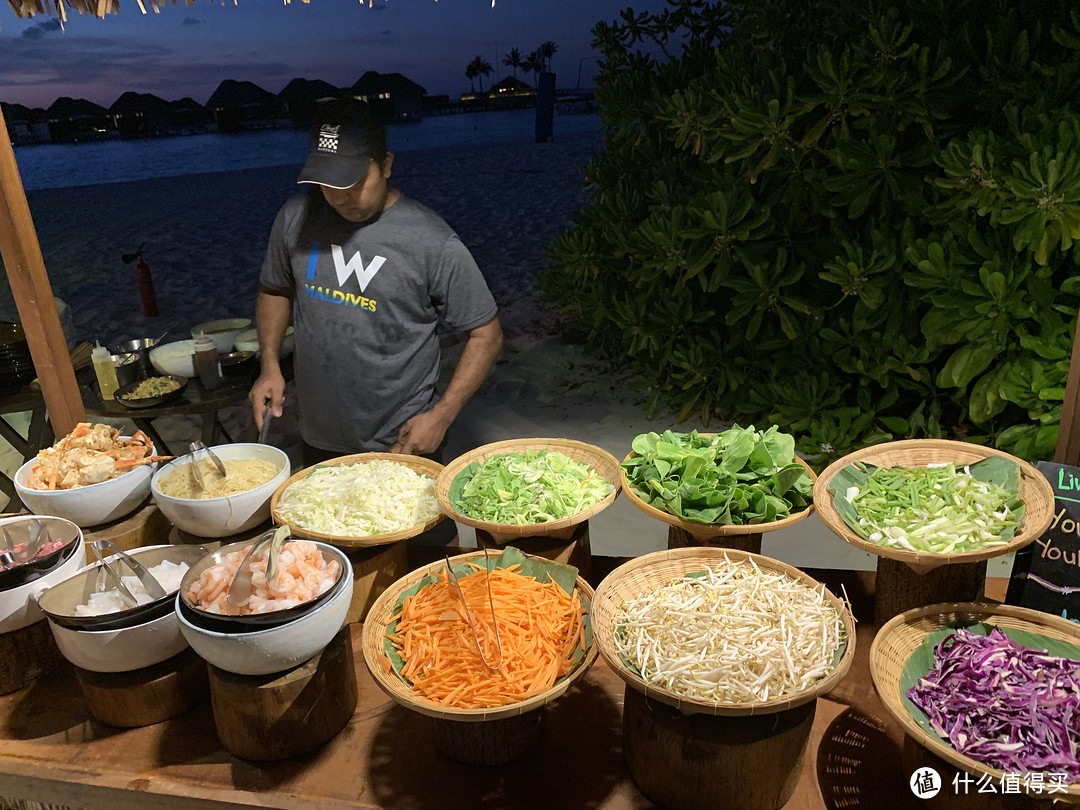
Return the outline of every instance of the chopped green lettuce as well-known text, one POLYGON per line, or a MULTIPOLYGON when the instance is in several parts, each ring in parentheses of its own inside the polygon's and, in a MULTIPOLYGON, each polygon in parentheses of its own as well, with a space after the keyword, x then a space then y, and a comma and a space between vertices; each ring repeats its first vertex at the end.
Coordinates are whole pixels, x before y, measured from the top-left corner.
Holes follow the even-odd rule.
POLYGON ((570 458, 560 452, 537 449, 491 456, 482 465, 474 462, 460 472, 451 486, 450 499, 460 513, 478 520, 505 525, 528 525, 548 522, 572 516, 603 501, 615 488, 587 464, 570 458))

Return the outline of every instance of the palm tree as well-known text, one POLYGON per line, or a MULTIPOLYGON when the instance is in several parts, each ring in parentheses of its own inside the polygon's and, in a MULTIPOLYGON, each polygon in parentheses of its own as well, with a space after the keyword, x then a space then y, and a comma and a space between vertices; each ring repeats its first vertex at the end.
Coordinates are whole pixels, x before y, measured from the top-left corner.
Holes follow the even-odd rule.
POLYGON ((516 70, 523 67, 524 61, 519 50, 515 48, 503 59, 503 64, 512 68, 514 77, 516 80, 516 70))
POLYGON ((538 76, 544 69, 543 59, 538 50, 534 51, 523 61, 522 68, 525 73, 535 72, 538 76))
POLYGON ((477 68, 474 63, 470 63, 466 68, 465 75, 470 81, 470 91, 475 94, 475 86, 472 80, 478 76, 477 68))
POLYGON ((546 70, 550 72, 551 68, 551 60, 557 50, 556 44, 552 41, 546 41, 540 45, 537 52, 538 52, 546 67, 546 70))
POLYGON ((492 66, 480 56, 476 56, 470 63, 468 67, 474 69, 474 75, 479 77, 480 83, 480 93, 483 94, 483 77, 491 74, 493 70, 492 66))

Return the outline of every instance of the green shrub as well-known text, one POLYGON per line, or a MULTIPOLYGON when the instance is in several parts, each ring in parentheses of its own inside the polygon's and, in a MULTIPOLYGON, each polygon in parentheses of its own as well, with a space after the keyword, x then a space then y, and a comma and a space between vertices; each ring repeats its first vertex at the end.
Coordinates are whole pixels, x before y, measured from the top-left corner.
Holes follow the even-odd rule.
POLYGON ((1033 460, 1053 455, 1080 291, 1074 240, 1080 239, 1080 121, 1072 105, 1080 79, 1080 15, 1069 2, 988 0, 752 0, 724 5, 698 0, 669 0, 669 8, 657 15, 631 12, 593 29, 601 60, 596 92, 605 131, 604 150, 582 169, 592 196, 571 229, 551 244, 540 289, 586 327, 593 346, 633 365, 654 396, 707 425, 712 418, 774 423, 798 436, 800 450, 823 463, 856 447, 894 437, 943 437, 982 440, 1033 460))

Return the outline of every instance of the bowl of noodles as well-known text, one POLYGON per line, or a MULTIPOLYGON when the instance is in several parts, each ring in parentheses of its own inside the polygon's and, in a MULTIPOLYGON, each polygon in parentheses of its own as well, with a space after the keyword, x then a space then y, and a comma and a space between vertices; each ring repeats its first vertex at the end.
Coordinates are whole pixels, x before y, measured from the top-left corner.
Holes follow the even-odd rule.
POLYGON ((162 467, 151 480, 151 490, 154 500, 165 517, 182 530, 198 537, 213 538, 230 536, 252 529, 269 518, 271 497, 275 491, 292 474, 288 455, 276 447, 255 443, 238 443, 211 447, 225 466, 226 475, 223 479, 206 454, 198 454, 197 463, 205 488, 200 489, 192 475, 190 456, 183 456, 162 467))

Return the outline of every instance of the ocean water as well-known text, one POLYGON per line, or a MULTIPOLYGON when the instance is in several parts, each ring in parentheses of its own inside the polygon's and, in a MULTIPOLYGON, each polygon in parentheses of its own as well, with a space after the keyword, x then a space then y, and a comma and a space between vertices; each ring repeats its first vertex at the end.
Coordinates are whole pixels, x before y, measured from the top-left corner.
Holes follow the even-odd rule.
MULTIPOLYGON (((78 186, 303 163, 307 146, 305 129, 274 129, 231 134, 205 134, 154 139, 57 144, 16 147, 15 155, 25 189, 29 190, 78 186)), ((391 150, 398 152, 459 145, 533 140, 534 134, 535 110, 514 110, 427 117, 416 123, 391 124, 387 135, 391 150)), ((595 114, 557 115, 554 122, 554 136, 597 130, 601 123, 595 114)))

